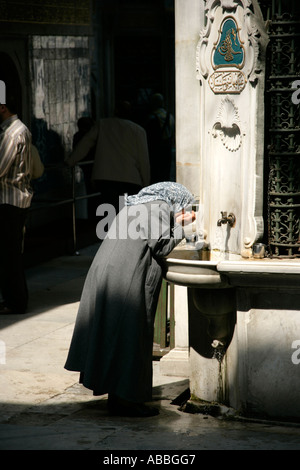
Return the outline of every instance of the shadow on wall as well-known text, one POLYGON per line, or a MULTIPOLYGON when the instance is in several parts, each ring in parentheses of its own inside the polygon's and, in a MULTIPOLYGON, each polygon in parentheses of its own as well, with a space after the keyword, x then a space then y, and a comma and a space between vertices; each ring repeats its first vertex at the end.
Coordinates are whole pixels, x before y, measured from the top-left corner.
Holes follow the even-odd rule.
POLYGON ((32 120, 32 127, 31 129, 33 142, 38 149, 39 153, 44 165, 51 165, 61 163, 64 161, 64 149, 62 143, 61 137, 54 131, 48 128, 47 122, 42 119, 38 119, 34 117, 32 120))
POLYGON ((70 170, 64 166, 64 148, 62 144, 61 137, 54 130, 49 130, 47 124, 44 120, 33 118, 31 131, 33 144, 37 147, 40 157, 46 169, 41 178, 33 182, 34 188, 34 201, 38 201, 41 197, 44 199, 54 200, 71 195, 71 179, 70 170), (54 167, 47 172, 47 167, 54 167))
POLYGON ((29 229, 52 224, 60 220, 64 220, 71 217, 71 205, 63 202, 72 198, 72 171, 64 164, 64 148, 62 144, 61 136, 53 130, 49 130, 46 122, 42 119, 38 119, 34 117, 31 124, 32 141, 39 153, 41 160, 45 167, 45 171, 41 177, 32 181, 33 192, 34 192, 30 211, 27 220, 27 228, 29 229))
POLYGON ((217 341, 222 345, 225 353, 231 342, 234 332, 236 320, 235 289, 194 289, 192 288, 188 290, 189 316, 189 344, 197 353, 206 358, 211 358, 215 357, 216 349, 212 344, 217 341))
POLYGON ((205 289, 199 289, 195 297, 189 292, 189 322, 190 346, 201 358, 193 355, 194 367, 199 366, 198 375, 194 380, 194 385, 203 384, 208 375, 211 388, 210 393, 214 396, 213 384, 217 383, 219 396, 218 401, 236 409, 245 416, 300 422, 300 404, 299 399, 300 377, 300 325, 299 321, 300 307, 300 292, 292 288, 253 288, 227 289, 235 294, 236 310, 231 312, 225 307, 224 311, 228 310, 228 315, 211 310, 211 315, 207 314, 206 304, 208 300, 214 305, 214 299, 222 298, 221 291, 212 289, 211 297, 206 295, 205 289), (215 355, 216 350, 212 345, 215 336, 221 338, 227 331, 226 342, 227 355, 223 349, 220 359, 215 355), (213 359, 219 360, 219 368, 213 363, 213 359), (206 370, 200 369, 200 363, 206 370), (202 358, 209 359, 203 362, 202 358))

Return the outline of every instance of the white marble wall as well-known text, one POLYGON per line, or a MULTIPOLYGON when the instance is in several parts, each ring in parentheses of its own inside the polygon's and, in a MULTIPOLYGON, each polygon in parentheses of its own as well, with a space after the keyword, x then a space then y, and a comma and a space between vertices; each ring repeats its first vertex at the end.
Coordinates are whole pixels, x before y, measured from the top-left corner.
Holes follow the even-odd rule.
POLYGON ((200 186, 200 128, 199 124, 200 106, 200 89, 199 82, 196 77, 196 48, 199 37, 199 32, 204 20, 204 2, 192 0, 175 0, 175 45, 176 97, 176 175, 177 181, 185 185, 195 196, 199 196, 200 186))
POLYGON ((223 251, 228 254, 247 255, 247 251, 263 234, 263 196, 262 187, 263 183, 264 131, 264 74, 265 66, 264 59, 268 36, 256 0, 250 2, 242 1, 238 4, 232 1, 214 2, 210 0, 206 4, 207 23, 201 31, 197 48, 197 71, 201 86, 200 130, 201 170, 200 197, 205 209, 205 224, 212 250, 223 251), (218 235, 217 222, 222 211, 235 214, 236 220, 235 226, 229 230, 228 226, 218 235), (223 240, 223 247, 218 238, 223 240))
MULTIPOLYGON (((200 157, 199 153, 200 145, 200 137, 199 118, 200 104, 199 99, 200 95, 199 84, 195 72, 195 52, 199 34, 199 27, 204 18, 204 2, 192 0, 175 0, 175 61, 176 83, 176 180, 187 187, 195 196, 199 196, 200 172, 200 157)), ((162 374, 168 375, 188 377, 190 372, 188 326, 187 287, 175 286, 175 347, 159 362, 162 374)))
MULTIPOLYGON (((299 306, 300 298, 298 289, 281 288, 275 289, 239 288, 237 294, 237 318, 234 337, 228 349, 222 368, 214 377, 219 378, 221 373, 223 382, 226 383, 228 401, 231 407, 246 414, 285 419, 295 418, 299 419, 300 413, 299 391, 300 387, 300 337, 299 306)), ((210 385, 205 390, 211 401, 217 395, 210 385)))
MULTIPOLYGON (((228 248, 247 257, 248 248, 262 233, 262 195, 264 91, 264 52, 268 39, 256 0, 241 0, 237 3, 233 0, 175 0, 176 40, 176 132, 177 180, 188 187, 195 195, 200 196, 200 203, 204 205, 209 239, 213 240, 220 211, 236 211, 237 223, 231 238, 228 227, 221 227, 232 243, 228 248), (248 58, 245 65, 246 88, 240 93, 229 95, 225 94, 214 94, 207 80, 212 70, 206 76, 204 58, 211 67, 211 50, 204 54, 198 54, 196 66, 196 53, 201 29, 204 49, 219 36, 216 28, 214 38, 209 38, 209 31, 204 24, 204 6, 212 13, 207 25, 216 18, 214 9, 218 9, 219 21, 224 13, 228 14, 238 12, 235 17, 239 26, 246 22, 241 38, 247 50, 248 58), (218 119, 226 105, 224 99, 227 103, 241 132, 242 145, 225 147, 218 119), (253 18, 253 7, 258 16, 253 18)), ((236 303, 236 321, 232 328, 232 338, 222 362, 212 354, 211 345, 212 337, 207 333, 206 317, 201 317, 200 311, 189 305, 190 310, 187 314, 186 288, 175 291, 176 321, 184 329, 184 322, 189 322, 189 338, 178 333, 173 358, 182 347, 189 352, 189 369, 190 387, 192 395, 208 401, 219 401, 245 413, 276 418, 300 418, 299 396, 300 382, 300 340, 298 268, 291 263, 288 271, 292 278, 287 279, 284 266, 280 267, 276 283, 266 275, 266 266, 256 273, 246 272, 244 276, 231 278, 231 285, 238 288, 232 291, 236 303), (183 337, 189 343, 184 344, 183 337)), ((251 260, 242 259, 241 263, 251 267, 251 260)), ((204 292, 199 289, 199 304, 204 292)), ((176 366, 170 360, 169 365, 175 370, 176 366)), ((217 299, 219 294, 216 288, 215 293, 217 299)))
MULTIPOLYGON (((264 50, 268 40, 259 9, 254 15, 247 2, 243 1, 239 3, 223 0, 219 2, 192 0, 182 1, 178 0, 175 5, 176 61, 176 130, 177 180, 189 188, 196 196, 200 196, 200 202, 204 208, 204 219, 208 242, 215 251, 222 251, 235 255, 245 255, 254 242, 263 235, 262 206, 263 157, 264 117, 263 99, 264 85, 264 50), (216 67, 212 59, 213 48, 220 38, 220 29, 223 19, 233 18, 239 35, 238 40, 244 51, 244 61, 238 69, 235 65, 227 65, 217 69, 219 75, 232 76, 232 89, 225 87, 221 91, 211 85, 213 78, 216 74, 216 67), (222 211, 235 214, 236 218, 235 228, 228 230, 228 226, 217 229, 217 223, 222 211), (243 78, 243 86, 236 86, 235 77, 243 78), (220 237, 224 246, 219 246, 220 237)), ((257 1, 253 0, 253 5, 256 11, 257 1)))

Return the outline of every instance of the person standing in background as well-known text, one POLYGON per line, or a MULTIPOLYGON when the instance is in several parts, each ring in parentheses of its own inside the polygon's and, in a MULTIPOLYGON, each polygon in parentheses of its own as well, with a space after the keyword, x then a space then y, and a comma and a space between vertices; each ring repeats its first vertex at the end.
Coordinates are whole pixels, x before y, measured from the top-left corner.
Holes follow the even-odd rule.
POLYGON ((123 101, 118 103, 116 108, 114 117, 102 119, 78 142, 71 155, 65 160, 69 166, 73 166, 79 161, 83 160, 91 149, 95 146, 95 157, 92 172, 92 180, 96 190, 101 193, 99 204, 110 204, 114 206, 117 214, 119 210, 119 196, 135 194, 141 189, 150 183, 150 168, 148 152, 146 132, 142 127, 130 120, 131 112, 131 108, 130 103, 123 101))
POLYGON ((0 103, 0 228, 0 287, 3 300, 0 306, 0 314, 22 314, 26 312, 28 301, 28 290, 23 265, 23 240, 26 215, 31 203, 33 193, 30 182, 32 169, 31 154, 31 133, 16 113, 16 105, 14 96, 7 94, 6 103, 0 103))

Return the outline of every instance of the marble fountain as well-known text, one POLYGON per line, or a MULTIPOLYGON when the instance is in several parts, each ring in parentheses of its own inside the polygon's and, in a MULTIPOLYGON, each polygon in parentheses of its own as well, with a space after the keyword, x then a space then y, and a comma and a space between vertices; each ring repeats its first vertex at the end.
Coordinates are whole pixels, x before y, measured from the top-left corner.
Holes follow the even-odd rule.
POLYGON ((253 251, 264 235, 263 208, 264 105, 265 52, 268 42, 268 36, 257 1, 209 0, 205 3, 195 0, 175 1, 177 93, 177 180, 191 189, 197 196, 197 221, 192 228, 187 228, 186 238, 165 260, 165 279, 175 285, 175 350, 170 352, 171 360, 163 358, 162 367, 170 372, 177 359, 187 364, 186 373, 190 382, 191 397, 196 400, 223 404, 244 415, 293 420, 300 420, 300 259, 272 259, 265 253, 257 254, 253 251), (196 70, 191 70, 193 53, 196 58, 196 70))

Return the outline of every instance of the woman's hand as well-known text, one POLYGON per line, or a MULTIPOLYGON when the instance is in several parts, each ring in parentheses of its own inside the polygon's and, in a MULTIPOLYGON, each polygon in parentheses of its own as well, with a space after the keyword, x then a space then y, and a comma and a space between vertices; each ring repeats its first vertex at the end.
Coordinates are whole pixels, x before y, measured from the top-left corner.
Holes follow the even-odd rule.
POLYGON ((175 214, 175 217, 176 223, 180 224, 183 226, 188 225, 196 220, 196 216, 194 211, 193 210, 190 212, 184 212, 184 208, 180 213, 175 214))

